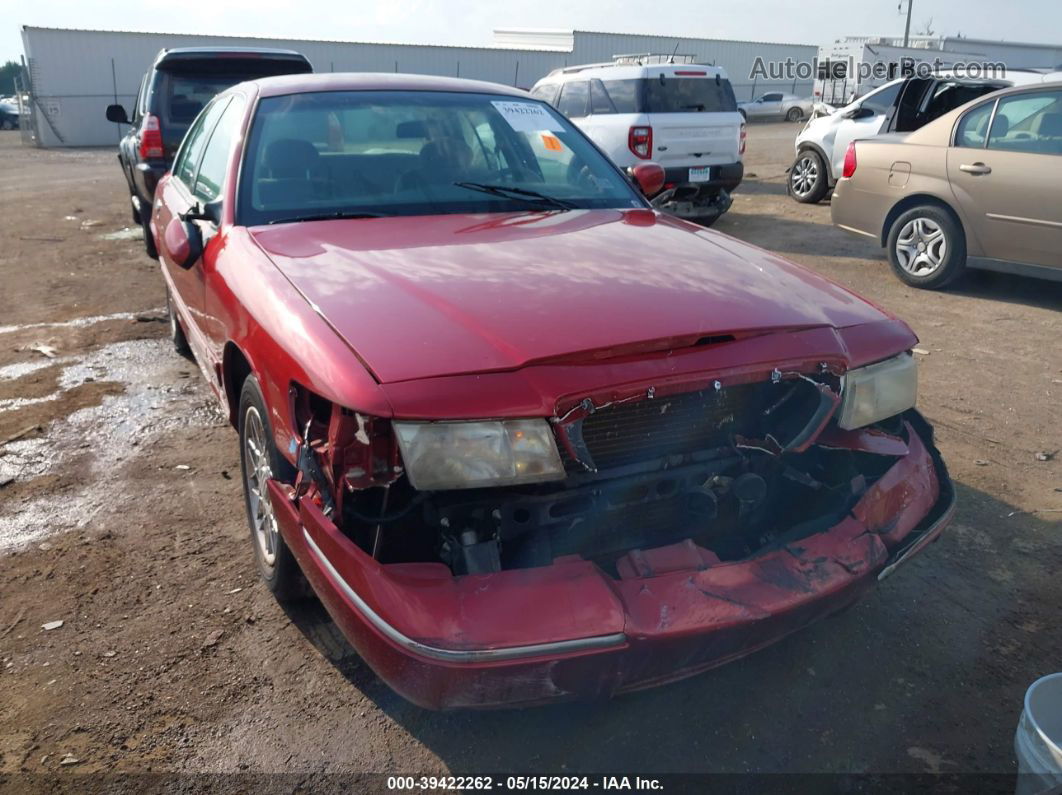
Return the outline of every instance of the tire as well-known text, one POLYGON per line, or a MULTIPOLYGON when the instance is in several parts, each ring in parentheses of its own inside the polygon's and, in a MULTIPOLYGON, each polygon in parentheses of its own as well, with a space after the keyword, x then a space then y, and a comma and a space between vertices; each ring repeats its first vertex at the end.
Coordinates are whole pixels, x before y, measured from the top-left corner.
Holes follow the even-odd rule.
POLYGON ((141 224, 143 231, 145 250, 148 256, 154 260, 158 260, 159 256, 155 242, 150 229, 149 220, 151 219, 141 217, 141 224))
POLYGON ((298 599, 308 595, 309 589, 294 557, 281 537, 264 482, 271 478, 293 483, 295 477, 294 468, 280 455, 272 441, 273 435, 260 387, 254 375, 250 375, 245 379, 240 396, 238 424, 245 505, 256 568, 267 587, 280 601, 298 599))
POLYGON ((797 202, 812 204, 820 202, 826 194, 829 188, 826 166, 821 156, 813 149, 805 149, 800 152, 790 169, 787 180, 787 190, 797 202))
POLYGON ((186 336, 176 312, 171 295, 167 288, 166 302, 169 321, 171 340, 175 351, 180 355, 189 359, 194 358, 186 336))
POLYGON ((15 129, 14 122, 8 119, 4 119, 0 124, 0 129, 7 130, 11 130, 15 129))
POLYGON ((897 217, 890 227, 887 239, 888 258, 895 274, 908 285, 924 289, 940 289, 955 281, 964 271, 966 263, 966 243, 963 228, 950 212, 937 204, 922 204, 909 209, 897 217))
POLYGON ((803 118, 803 114, 802 110, 798 107, 792 107, 786 114, 786 120, 790 122, 794 122, 799 121, 803 118))

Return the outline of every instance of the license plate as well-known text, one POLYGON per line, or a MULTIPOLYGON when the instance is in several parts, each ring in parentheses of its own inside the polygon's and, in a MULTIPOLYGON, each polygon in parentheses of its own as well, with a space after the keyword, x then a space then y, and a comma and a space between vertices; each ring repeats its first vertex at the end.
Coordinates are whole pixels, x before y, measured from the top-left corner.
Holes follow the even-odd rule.
POLYGON ((706 166, 702 167, 689 168, 689 180, 691 183, 700 182, 706 182, 711 180, 711 166, 706 166))

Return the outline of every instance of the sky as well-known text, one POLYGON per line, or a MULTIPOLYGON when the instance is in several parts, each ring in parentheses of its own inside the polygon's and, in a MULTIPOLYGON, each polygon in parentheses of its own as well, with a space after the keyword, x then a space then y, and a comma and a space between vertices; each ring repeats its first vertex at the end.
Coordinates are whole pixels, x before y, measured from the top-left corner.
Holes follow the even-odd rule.
MULTIPOLYGON (((22 25, 183 33, 204 33, 288 38, 470 45, 490 45, 494 27, 556 28, 714 38, 727 38, 821 45, 846 35, 903 35, 905 17, 898 9, 898 0, 731 0, 720 2, 703 0, 391 0, 147 0, 0 0, 0 62, 22 55, 22 25)), ((929 26, 934 34, 1062 44, 1062 2, 1055 0, 913 0, 912 33, 929 26)))

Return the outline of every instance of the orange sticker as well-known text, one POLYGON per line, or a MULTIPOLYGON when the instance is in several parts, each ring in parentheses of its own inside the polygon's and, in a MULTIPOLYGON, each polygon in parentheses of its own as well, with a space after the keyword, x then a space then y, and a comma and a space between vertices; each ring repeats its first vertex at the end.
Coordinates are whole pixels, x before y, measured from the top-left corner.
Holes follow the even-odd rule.
POLYGON ((546 149, 552 151, 563 151, 563 145, 559 139, 555 136, 543 133, 541 138, 546 149))

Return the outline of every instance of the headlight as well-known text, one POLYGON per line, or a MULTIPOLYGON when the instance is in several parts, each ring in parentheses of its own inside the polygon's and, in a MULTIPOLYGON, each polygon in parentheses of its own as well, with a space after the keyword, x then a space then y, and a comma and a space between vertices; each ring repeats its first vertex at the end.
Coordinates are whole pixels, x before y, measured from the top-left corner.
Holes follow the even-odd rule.
POLYGON ((501 421, 441 422, 393 422, 406 471, 412 485, 418 490, 437 490, 509 485, 563 479, 564 472, 553 433, 545 420, 535 419, 501 421))
POLYGON ((838 423, 841 428, 850 430, 866 426, 901 413, 915 405, 917 394, 917 368, 913 357, 908 352, 887 360, 864 367, 851 370, 845 375, 843 398, 838 423))

